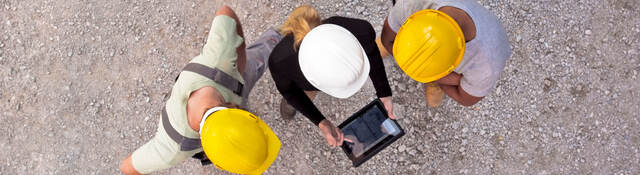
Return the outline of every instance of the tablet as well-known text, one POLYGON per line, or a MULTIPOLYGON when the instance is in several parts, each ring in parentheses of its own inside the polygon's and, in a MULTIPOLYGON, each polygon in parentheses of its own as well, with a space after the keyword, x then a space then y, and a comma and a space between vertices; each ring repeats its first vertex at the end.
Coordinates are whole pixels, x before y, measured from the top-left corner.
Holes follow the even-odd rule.
POLYGON ((369 159, 404 135, 404 131, 396 121, 389 118, 386 110, 382 102, 378 98, 354 114, 338 126, 341 130, 346 138, 353 141, 353 143, 345 141, 341 147, 352 162, 354 167, 358 167, 369 159))

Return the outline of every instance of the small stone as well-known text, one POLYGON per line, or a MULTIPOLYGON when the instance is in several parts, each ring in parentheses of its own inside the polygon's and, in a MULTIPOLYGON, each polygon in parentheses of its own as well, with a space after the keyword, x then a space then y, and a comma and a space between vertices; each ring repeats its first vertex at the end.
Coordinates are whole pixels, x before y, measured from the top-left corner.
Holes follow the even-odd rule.
POLYGON ((69 51, 67 55, 68 55, 68 57, 74 56, 73 55, 73 51, 69 51))
POLYGON ((358 13, 362 13, 364 11, 365 7, 361 6, 358 6, 356 9, 358 13))
POLYGON ((592 31, 590 30, 586 30, 585 33, 587 35, 591 35, 592 33, 592 31))
POLYGON ((406 150, 406 146, 404 145, 400 145, 398 148, 399 152, 404 152, 406 150))

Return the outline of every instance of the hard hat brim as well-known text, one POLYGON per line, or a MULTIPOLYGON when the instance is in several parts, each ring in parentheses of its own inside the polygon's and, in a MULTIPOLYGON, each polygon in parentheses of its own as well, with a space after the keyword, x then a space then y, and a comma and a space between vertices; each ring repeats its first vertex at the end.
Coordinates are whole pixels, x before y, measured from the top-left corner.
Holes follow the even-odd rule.
POLYGON ((259 122, 264 131, 264 132, 267 137, 267 157, 262 165, 254 171, 249 173, 250 174, 261 174, 269 168, 278 156, 280 148, 281 148, 281 142, 275 134, 265 122, 260 119, 259 118, 260 122, 259 122))

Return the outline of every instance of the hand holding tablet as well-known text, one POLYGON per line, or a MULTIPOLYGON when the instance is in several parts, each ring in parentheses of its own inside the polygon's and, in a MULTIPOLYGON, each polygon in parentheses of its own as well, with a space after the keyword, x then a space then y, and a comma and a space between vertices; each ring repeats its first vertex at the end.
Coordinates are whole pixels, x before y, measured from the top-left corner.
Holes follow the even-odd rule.
POLYGON ((352 161, 354 167, 357 167, 369 159, 389 145, 404 135, 404 131, 396 121, 389 118, 389 113, 385 110, 385 106, 381 100, 377 99, 376 100, 367 105, 338 126, 344 135, 345 140, 350 140, 341 145, 343 150, 352 161))

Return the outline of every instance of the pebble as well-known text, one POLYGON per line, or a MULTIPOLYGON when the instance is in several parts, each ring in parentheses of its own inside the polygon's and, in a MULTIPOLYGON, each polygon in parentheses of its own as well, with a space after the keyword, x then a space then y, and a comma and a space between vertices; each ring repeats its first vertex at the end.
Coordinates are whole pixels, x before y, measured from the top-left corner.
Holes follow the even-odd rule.
POLYGON ((405 145, 401 145, 398 147, 398 151, 400 152, 404 152, 406 150, 406 146, 405 145))
MULTIPOLYGON (((279 160, 268 171, 272 174, 313 174, 427 174, 438 173, 481 174, 495 170, 499 172, 515 172, 549 174, 537 169, 563 173, 575 169, 571 163, 590 161, 584 168, 596 167, 600 164, 623 167, 640 150, 620 137, 633 134, 636 125, 624 124, 626 116, 637 116, 637 112, 629 112, 639 94, 627 86, 638 79, 628 79, 638 75, 638 47, 633 42, 638 40, 638 26, 624 26, 615 20, 603 22, 604 27, 626 29, 617 31, 620 36, 604 35, 599 39, 600 29, 587 27, 593 21, 581 17, 591 13, 583 11, 548 16, 537 9, 549 9, 556 12, 568 11, 567 2, 557 5, 536 1, 516 1, 509 3, 494 1, 482 1, 496 14, 507 30, 513 52, 493 93, 472 107, 463 107, 447 96, 443 105, 435 110, 426 106, 422 84, 414 81, 401 71, 393 60, 385 60, 387 73, 394 89, 396 111, 407 116, 402 122, 407 135, 364 164, 362 168, 353 168, 341 149, 329 149, 317 128, 301 115, 297 115, 295 120, 286 122, 278 119, 279 95, 270 76, 266 74, 255 88, 261 92, 251 106, 276 132, 283 142, 279 160), (541 156, 558 145, 557 157, 573 156, 577 147, 597 145, 594 149, 584 149, 584 158, 560 159, 539 163, 541 156), (581 136, 575 131, 574 121, 560 116, 583 116, 591 111, 597 111, 585 126, 590 131, 581 136), (598 90, 578 104, 564 97, 572 90, 598 90), (543 86, 555 87, 556 93, 542 94, 539 80, 543 80, 543 86), (619 62, 614 61, 590 60, 602 57, 620 58, 619 62), (551 22, 562 22, 571 27, 544 25, 551 22), (538 146, 542 151, 532 150, 517 144, 538 146), (617 118, 607 117, 606 113, 623 114, 617 118), (535 139, 528 139, 529 133, 540 135, 535 139), (510 160, 522 161, 510 167, 510 160), (463 160, 456 160, 460 154, 465 154, 463 160), (619 142, 608 143, 609 137, 619 142), (528 59, 538 59, 533 65, 528 59), (508 160, 496 160, 505 155, 508 160), (557 164, 570 166, 553 167, 557 164)), ((130 90, 138 88, 134 81, 112 76, 126 75, 127 70, 141 67, 143 72, 153 73, 139 77, 155 80, 151 84, 163 92, 171 89, 171 79, 190 58, 179 56, 197 53, 195 46, 204 44, 205 40, 199 39, 196 44, 189 44, 190 40, 204 37, 197 34, 206 32, 207 24, 200 24, 208 15, 190 19, 191 13, 182 12, 189 7, 206 8, 220 5, 214 3, 184 4, 185 8, 174 8, 162 2, 123 4, 95 2, 72 9, 77 11, 63 17, 56 13, 53 6, 35 4, 29 11, 31 0, 15 4, 23 9, 17 13, 10 11, 13 3, 0 3, 0 8, 8 12, 11 20, 0 14, 0 23, 6 30, 0 30, 0 61, 0 75, 11 75, 0 78, 16 88, 31 87, 32 81, 15 78, 28 74, 39 75, 50 72, 54 81, 43 81, 39 88, 62 86, 63 94, 57 94, 53 88, 33 97, 28 93, 5 89, 0 94, 0 101, 16 96, 9 109, 22 102, 25 110, 37 114, 43 110, 58 111, 54 115, 62 115, 59 120, 49 124, 42 120, 26 123, 56 128, 70 121, 64 114, 87 113, 88 120, 67 128, 71 132, 85 131, 87 135, 100 135, 110 129, 115 135, 93 143, 94 139, 55 139, 54 144, 73 146, 77 150, 109 148, 102 145, 85 145, 110 143, 115 139, 121 142, 112 149, 81 157, 79 150, 66 154, 54 145, 52 157, 36 155, 34 159, 61 162, 62 168, 77 162, 116 162, 127 154, 116 150, 133 151, 152 136, 156 126, 148 121, 154 115, 142 116, 146 123, 136 130, 134 124, 117 125, 116 121, 131 113, 159 113, 156 107, 150 107, 150 97, 134 100, 132 106, 120 101, 126 101, 130 90), (82 66, 92 65, 92 61, 98 61, 97 65, 112 64, 106 67, 98 66, 94 72, 114 71, 95 83, 87 79, 95 76, 72 75, 62 78, 55 77, 65 72, 56 68, 72 68, 87 72, 82 66), (55 26, 47 27, 56 31, 42 38, 30 32, 19 33, 14 31, 33 31, 24 21, 43 14, 46 19, 54 19, 55 26), (91 120, 98 108, 91 106, 87 112, 72 102, 87 98, 104 98, 105 102, 95 102, 113 110, 115 114, 91 120), (27 108, 25 104, 53 99, 56 104, 56 96, 63 108, 51 110, 56 105, 49 105, 27 108), (106 10, 113 10, 115 15, 107 17, 99 13, 91 13, 91 5, 105 5, 106 10), (61 65, 34 72, 17 68, 21 66, 36 67, 47 62, 61 65), (178 40, 187 46, 175 48, 167 41, 174 40, 181 32, 188 37, 178 40), (161 48, 152 52, 157 59, 134 57, 139 53, 146 53, 147 48, 161 48), (155 45, 148 38, 162 28, 167 38, 157 38, 155 45), (86 55, 106 58, 91 60, 71 60, 86 55), (56 84, 55 80, 74 82, 74 90, 62 83, 56 84), (15 55, 34 55, 34 58, 16 59, 15 55), (135 43, 153 47, 123 47, 135 43), (133 10, 130 5, 139 7, 131 13, 117 9, 133 10), (52 57, 40 63, 35 58, 52 57), (153 12, 170 13, 167 15, 152 15, 153 12), (106 89, 113 95, 97 93, 106 89), (87 37, 74 37, 82 31, 87 37), (92 30, 100 25, 103 30, 92 30), (121 59, 108 59, 120 55, 121 59), (144 67, 148 64, 159 68, 144 67)), ((238 1, 233 3, 239 15, 246 16, 243 23, 248 41, 255 39, 266 26, 281 24, 283 19, 299 2, 281 1, 238 1), (257 18, 264 13, 270 14, 265 18, 257 18)), ((331 14, 349 15, 370 21, 378 33, 391 2, 384 0, 372 2, 363 0, 321 1, 306 1, 317 6, 325 18, 331 14)), ((338 124, 374 97, 375 90, 370 87, 350 98, 348 102, 336 100, 324 94, 316 100, 322 113, 344 115, 331 120, 338 124)), ((38 137, 37 132, 22 135, 9 135, 15 142, 10 143, 0 142, 0 146, 14 152, 21 143, 31 150, 38 147, 27 141, 31 136, 38 143, 51 144, 46 136, 63 137, 63 128, 38 137)), ((29 165, 28 156, 16 156, 17 160, 4 163, 9 170, 24 168, 38 169, 38 164, 29 165)), ((194 172, 186 169, 195 164, 191 160, 175 170, 176 174, 194 172)), ((596 19, 616 19, 613 14, 593 13, 596 19)), ((577 3, 578 9, 592 9, 597 3, 577 3)), ((64 174, 74 174, 60 168, 49 170, 64 174)), ((12 117, 21 114, 8 111, 0 115, 12 117)), ((635 167, 618 173, 633 174, 635 167)), ((612 6, 597 7, 605 11, 614 10, 612 6)), ((98 167, 97 172, 112 171, 105 167, 98 167)), ((168 94, 162 94, 155 103, 167 98, 168 94)), ((215 169, 205 169, 203 173, 217 173, 215 169)), ((79 168, 80 173, 91 169, 79 168)), ((630 13, 615 14, 624 17, 630 13)), ((26 153, 18 150, 17 155, 26 153)))

